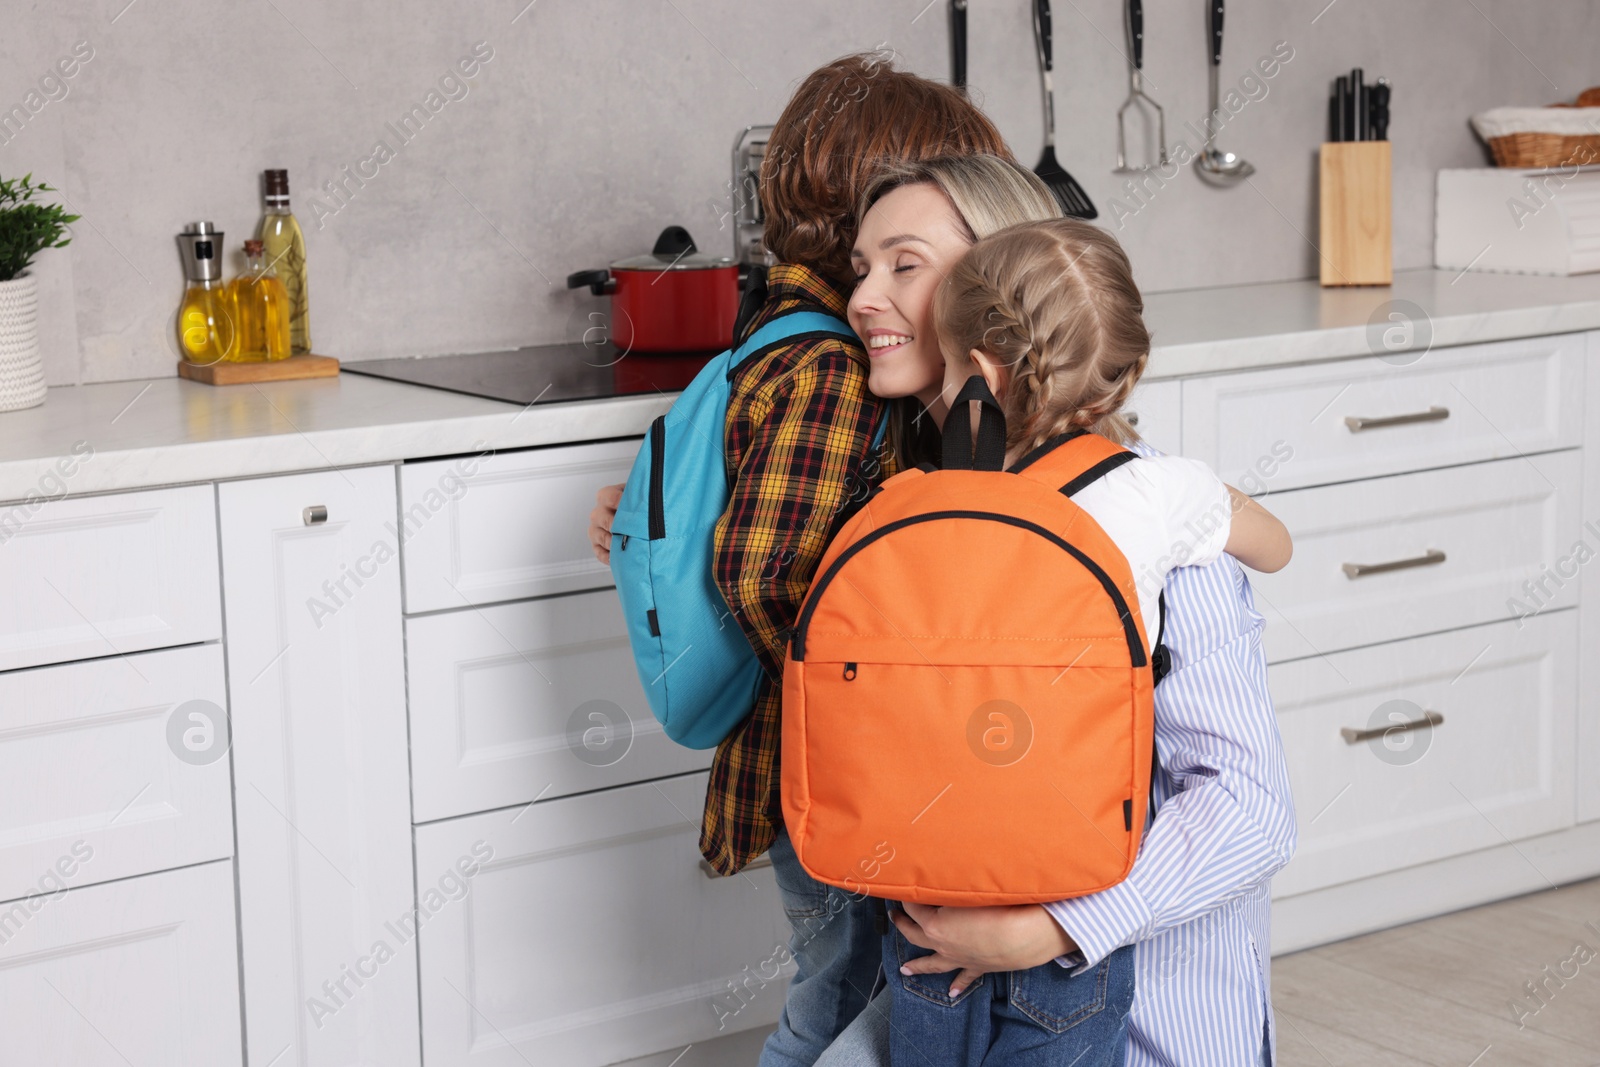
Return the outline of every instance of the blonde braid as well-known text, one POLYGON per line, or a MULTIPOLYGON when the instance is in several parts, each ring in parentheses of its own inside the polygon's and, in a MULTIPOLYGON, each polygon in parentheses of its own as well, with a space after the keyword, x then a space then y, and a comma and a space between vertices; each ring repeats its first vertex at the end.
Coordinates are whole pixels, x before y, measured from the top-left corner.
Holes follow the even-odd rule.
POLYGON ((1124 252, 1110 234, 1078 219, 1059 219, 1011 226, 979 242, 952 269, 938 292, 935 308, 941 340, 948 352, 964 358, 973 348, 985 352, 1005 369, 1002 404, 1007 420, 1009 451, 1024 452, 1078 426, 1125 444, 1139 437, 1120 412, 1148 364, 1149 336, 1142 319, 1142 302, 1124 252))

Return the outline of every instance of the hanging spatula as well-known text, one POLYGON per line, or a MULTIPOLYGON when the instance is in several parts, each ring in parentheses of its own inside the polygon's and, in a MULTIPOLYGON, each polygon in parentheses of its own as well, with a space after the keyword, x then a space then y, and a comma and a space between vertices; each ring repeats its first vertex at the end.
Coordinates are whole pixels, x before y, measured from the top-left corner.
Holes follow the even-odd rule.
POLYGON ((1058 162, 1055 151, 1055 114, 1052 78, 1053 62, 1051 13, 1049 0, 1034 0, 1034 29, 1044 91, 1046 119, 1046 137, 1042 156, 1034 171, 1050 190, 1066 215, 1086 219, 1097 218, 1097 210, 1082 187, 1058 162))
POLYGON ((967 74, 967 0, 952 0, 950 7, 950 29, 952 48, 952 77, 951 84, 965 93, 967 74))

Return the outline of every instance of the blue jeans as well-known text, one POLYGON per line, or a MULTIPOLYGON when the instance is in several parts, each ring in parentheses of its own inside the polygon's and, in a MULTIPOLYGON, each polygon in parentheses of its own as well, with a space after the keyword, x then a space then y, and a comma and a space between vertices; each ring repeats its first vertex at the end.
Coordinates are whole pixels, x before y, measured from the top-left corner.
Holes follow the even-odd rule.
POLYGON ((799 864, 786 831, 780 830, 769 852, 792 935, 789 947, 798 967, 790 983, 778 1029, 765 1042, 758 1067, 810 1067, 856 1017, 872 996, 880 967, 880 903, 813 880, 799 864))
POLYGON ((1125 1057, 1128 1017, 1134 994, 1134 947, 1122 947, 1076 978, 1054 961, 1026 970, 986 974, 952 999, 947 993, 956 973, 902 976, 898 969, 909 960, 930 953, 913 945, 892 926, 882 940, 884 972, 889 982, 889 1067, 1107 1067, 1121 1067, 1125 1057))

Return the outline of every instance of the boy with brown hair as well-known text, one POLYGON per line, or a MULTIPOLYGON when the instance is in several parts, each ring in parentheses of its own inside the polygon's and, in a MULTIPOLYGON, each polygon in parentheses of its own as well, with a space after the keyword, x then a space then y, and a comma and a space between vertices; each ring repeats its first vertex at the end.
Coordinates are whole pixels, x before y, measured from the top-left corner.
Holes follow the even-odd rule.
MULTIPOLYGON (((858 339, 832 336, 790 340, 746 357, 733 378, 724 435, 732 498, 715 531, 715 581, 765 670, 751 714, 715 750, 702 825, 700 850, 718 872, 731 876, 768 850, 794 935, 790 946, 797 963, 780 1024, 763 1049, 760 1067, 809 1067, 867 1003, 876 976, 880 949, 877 901, 816 882, 800 867, 781 825, 778 762, 784 645, 824 551, 864 486, 894 474, 894 458, 868 455, 883 405, 867 388, 868 356, 858 339)), ((882 53, 843 56, 804 79, 773 128, 759 179, 767 248, 777 262, 747 296, 734 344, 780 315, 817 309, 843 320, 853 280, 849 258, 857 223, 853 213, 868 180, 882 164, 977 152, 1011 156, 995 126, 956 89, 896 70, 882 53)), ((608 559, 610 522, 622 487, 601 489, 590 532, 598 557, 608 559)))

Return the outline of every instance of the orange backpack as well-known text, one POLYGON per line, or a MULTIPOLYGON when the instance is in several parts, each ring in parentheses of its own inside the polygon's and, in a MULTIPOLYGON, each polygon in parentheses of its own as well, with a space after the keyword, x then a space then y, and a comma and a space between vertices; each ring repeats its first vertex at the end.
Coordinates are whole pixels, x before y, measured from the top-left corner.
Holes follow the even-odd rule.
POLYGON ((1079 430, 1054 438, 1006 470, 1004 416, 979 377, 964 387, 945 426, 944 469, 912 468, 886 481, 843 528, 823 558, 790 638, 784 673, 781 794, 785 822, 800 864, 818 881, 873 896, 938 905, 994 905, 1044 902, 1092 893, 1122 881, 1133 865, 1144 826, 1153 759, 1153 689, 1166 664, 1164 647, 1149 656, 1133 576, 1121 551, 1071 494, 1135 455, 1105 438, 1079 430), (969 398, 984 401, 975 448, 966 412, 969 398))

